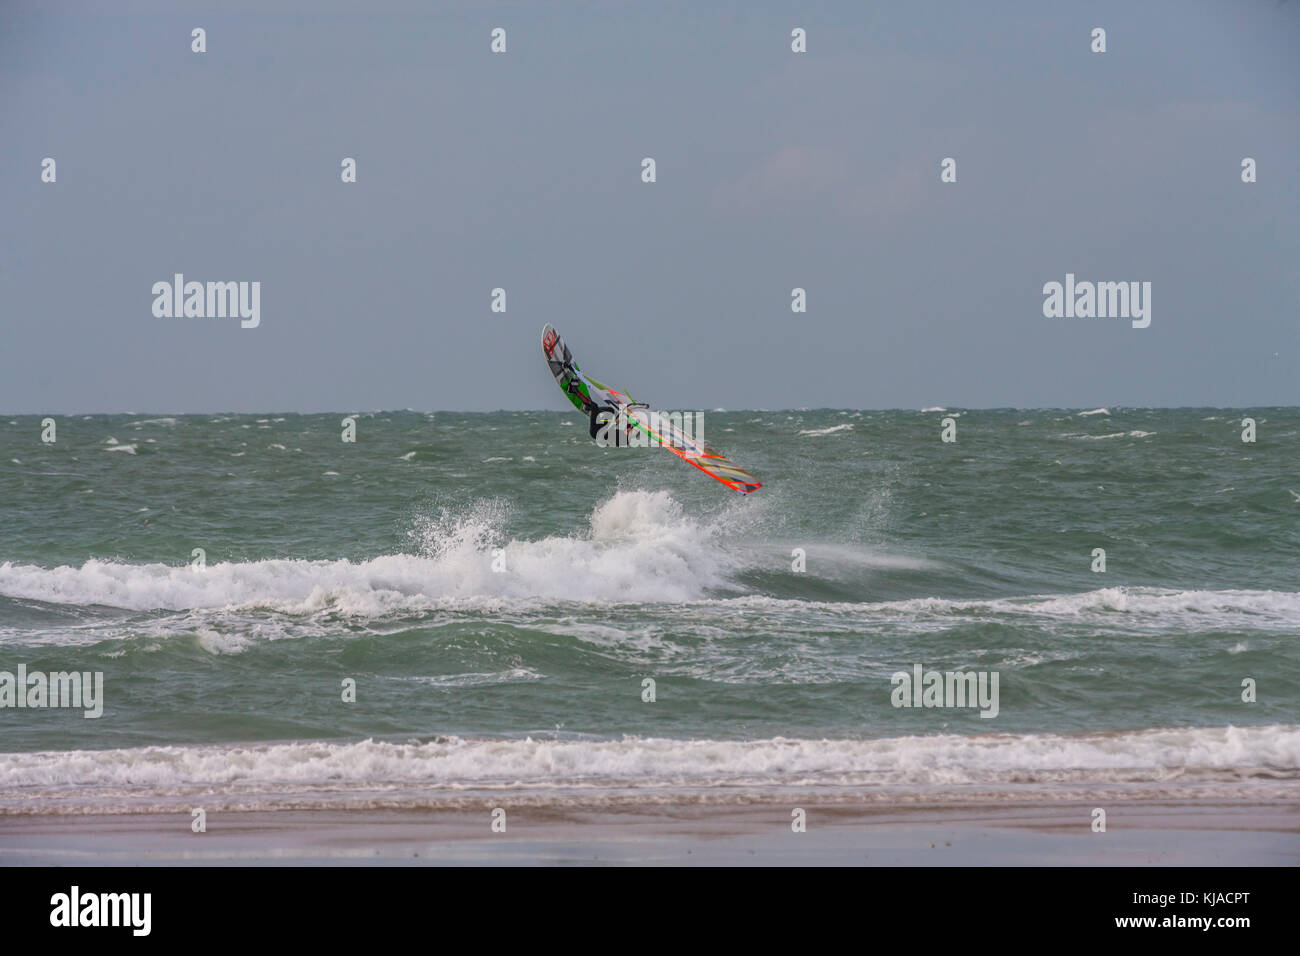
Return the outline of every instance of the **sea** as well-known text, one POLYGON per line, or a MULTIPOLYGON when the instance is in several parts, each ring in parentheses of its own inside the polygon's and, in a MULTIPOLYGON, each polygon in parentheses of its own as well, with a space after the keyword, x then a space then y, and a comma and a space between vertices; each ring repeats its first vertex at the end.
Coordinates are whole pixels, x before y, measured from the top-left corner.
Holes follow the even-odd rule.
POLYGON ((704 439, 757 477, 763 489, 740 496, 661 448, 597 448, 574 411, 39 415, 0 418, 0 818, 22 814, 165 813, 196 805, 227 810, 740 804, 792 799, 884 807, 1031 793, 1044 800, 1294 800, 1300 797, 1300 408, 1108 409, 704 410, 704 439), (48 675, 83 674, 82 700, 54 699, 32 691, 48 675))

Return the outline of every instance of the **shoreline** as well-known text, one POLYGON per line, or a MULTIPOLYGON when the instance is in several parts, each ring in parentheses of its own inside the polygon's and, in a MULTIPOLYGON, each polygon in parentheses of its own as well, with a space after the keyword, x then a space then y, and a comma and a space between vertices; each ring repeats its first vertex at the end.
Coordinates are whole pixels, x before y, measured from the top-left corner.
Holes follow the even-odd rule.
POLYGON ((1194 799, 1108 802, 1105 832, 1093 832, 1091 803, 1023 800, 979 804, 935 802, 891 807, 786 802, 761 804, 632 804, 611 808, 574 803, 512 808, 506 797, 506 832, 492 832, 491 802, 476 810, 342 809, 209 812, 204 833, 193 833, 189 813, 125 813, 90 815, 29 814, 0 816, 0 866, 374 865, 692 865, 1291 866, 1300 864, 1300 800, 1279 800, 1232 804, 1194 799), (806 833, 792 832, 792 807, 806 810, 806 833))

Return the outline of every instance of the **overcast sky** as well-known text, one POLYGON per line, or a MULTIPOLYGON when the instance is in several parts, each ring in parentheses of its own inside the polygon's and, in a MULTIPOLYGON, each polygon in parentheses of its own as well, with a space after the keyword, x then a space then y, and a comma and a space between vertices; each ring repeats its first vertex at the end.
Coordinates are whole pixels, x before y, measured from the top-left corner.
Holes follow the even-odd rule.
POLYGON ((1300 4, 1267 0, 1092 3, 922 2, 621 4, 346 3, 9 3, 0 12, 0 413, 569 408, 548 374, 538 340, 543 323, 556 324, 587 372, 665 408, 1186 405, 1300 405, 1300 4), (155 318, 151 286, 180 272, 189 280, 261 282, 260 327, 244 330, 236 319, 155 318), (1151 282, 1151 323, 1043 317, 1044 282, 1078 280, 1151 282), (506 29, 507 53, 490 52, 491 28, 506 29), (340 182, 342 158, 356 158, 358 182, 340 182), (1106 28, 1107 53, 1090 52, 1092 28, 1106 28), (792 288, 807 289, 807 313, 791 313, 792 288), (957 182, 940 183, 942 158, 957 160, 957 182), (205 28, 207 53, 191 53, 191 28, 205 28), (1256 159, 1258 183, 1241 182, 1242 158, 1256 159), (807 53, 791 52, 792 28, 807 30, 807 53), (507 312, 490 311, 492 288, 506 288, 507 312), (641 182, 642 158, 656 159, 657 183, 641 182), (41 183, 43 158, 56 159, 57 182, 41 183))

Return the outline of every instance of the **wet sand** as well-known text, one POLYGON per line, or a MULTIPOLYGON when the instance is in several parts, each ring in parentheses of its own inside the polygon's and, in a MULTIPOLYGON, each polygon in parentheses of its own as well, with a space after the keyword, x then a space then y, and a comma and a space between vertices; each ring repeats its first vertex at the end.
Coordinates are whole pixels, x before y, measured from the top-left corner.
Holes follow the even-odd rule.
POLYGON ((1227 805, 1188 801, 1118 803, 1107 806, 1107 832, 1093 832, 1091 804, 913 805, 903 809, 805 804, 807 832, 792 832, 791 804, 586 807, 580 805, 512 808, 505 800, 506 832, 492 832, 491 805, 478 810, 287 810, 208 813, 206 833, 193 833, 189 814, 11 815, 0 817, 0 865, 802 865, 1009 866, 1300 865, 1300 804, 1288 801, 1227 805))

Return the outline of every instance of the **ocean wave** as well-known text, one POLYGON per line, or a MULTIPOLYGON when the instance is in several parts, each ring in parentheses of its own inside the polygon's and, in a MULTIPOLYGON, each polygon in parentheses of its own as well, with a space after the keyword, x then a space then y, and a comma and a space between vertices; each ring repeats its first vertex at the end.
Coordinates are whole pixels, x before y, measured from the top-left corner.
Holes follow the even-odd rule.
POLYGON ((378 623, 439 613, 510 614, 542 619, 592 608, 643 605, 647 620, 665 620, 678 607, 692 610, 675 616, 681 627, 732 627, 739 612, 779 633, 800 632, 809 624, 823 632, 879 633, 899 629, 945 629, 959 624, 1008 623, 1052 630, 1077 624, 1109 631, 1187 632, 1300 628, 1300 592, 1263 590, 1183 590, 1149 587, 1110 587, 1087 591, 976 599, 929 596, 883 601, 852 600, 886 574, 929 590, 949 567, 919 554, 893 554, 840 542, 774 538, 763 532, 763 505, 727 508, 706 519, 689 517, 665 491, 620 491, 594 508, 584 529, 525 541, 505 534, 513 506, 498 499, 422 511, 408 530, 412 551, 359 560, 270 559, 211 563, 201 572, 185 565, 91 559, 78 566, 49 567, 10 561, 0 563, 0 598, 85 609, 51 627, 46 616, 39 632, 16 624, 0 627, 0 642, 87 644, 118 637, 191 635, 210 654, 237 654, 265 639, 337 633, 339 619, 378 623), (778 587, 811 589, 774 595, 756 592, 757 581, 786 573, 795 547, 807 552, 807 572, 778 580, 778 587), (138 613, 128 619, 107 609, 138 613))
POLYGON ((586 532, 531 541, 504 540, 501 529, 509 510, 497 502, 481 502, 468 509, 421 517, 410 535, 418 553, 386 555, 363 561, 283 559, 208 564, 204 569, 155 563, 133 564, 92 558, 80 566, 48 568, 13 562, 0 563, 0 595, 43 602, 144 611, 163 610, 265 609, 293 614, 309 614, 324 610, 361 618, 455 606, 466 601, 505 603, 532 600, 587 602, 679 602, 695 600, 726 584, 736 563, 716 542, 717 526, 687 518, 667 492, 619 492, 592 511, 586 532))
MULTIPOLYGON (((725 583, 741 561, 682 548, 680 541, 627 543, 603 549, 591 541, 551 541, 503 548, 518 577, 491 572, 491 556, 470 548, 433 558, 397 555, 362 562, 286 560, 212 565, 204 572, 166 566, 91 561, 79 568, 46 569, 24 565, 0 564, 0 597, 86 607, 87 620, 34 633, 17 626, 0 627, 0 643, 81 645, 126 638, 156 639, 190 635, 209 654, 239 654, 267 639, 316 637, 338 633, 340 617, 377 626, 445 615, 502 618, 568 633, 554 618, 583 618, 590 609, 643 606, 643 620, 656 635, 664 626, 687 634, 734 626, 738 614, 750 626, 793 635, 801 632, 869 634, 943 631, 961 625, 999 624, 1055 632, 1083 627, 1098 634, 1145 633, 1178 636, 1209 631, 1300 632, 1300 593, 1259 590, 1177 590, 1117 586, 1086 592, 972 600, 926 597, 877 602, 837 601, 749 594, 721 597, 702 596, 707 585, 725 583), (174 614, 137 619, 96 611, 94 606, 174 614)), ((852 574, 854 568, 894 573, 933 574, 924 560, 868 556, 834 561, 822 580, 852 574)), ((626 621, 611 631, 607 644, 637 643, 626 621)))
POLYGON ((618 740, 441 738, 424 742, 379 741, 286 743, 240 746, 159 746, 124 749, 0 754, 0 809, 27 802, 31 792, 76 788, 84 798, 97 791, 122 797, 218 789, 249 794, 311 789, 357 792, 411 786, 428 792, 499 788, 513 791, 577 789, 908 787, 1073 783, 1146 783, 1177 780, 1180 784, 1266 777, 1278 780, 1300 780, 1300 726, 1275 725, 1255 727, 1173 728, 1110 733, 950 735, 863 739, 686 740, 633 736, 618 740))
POLYGON ((394 680, 418 683, 441 688, 458 688, 496 685, 520 681, 532 681, 544 679, 544 675, 532 669, 521 667, 515 667, 504 671, 447 675, 419 675, 398 677, 394 680))
POLYGON ((818 429, 807 429, 798 431, 800 435, 811 436, 821 436, 854 429, 854 423, 845 423, 818 429))
POLYGON ((1249 628, 1300 627, 1300 592, 1261 590, 1180 590, 1145 587, 1113 587, 1068 594, 1046 594, 983 600, 966 600, 929 597, 876 603, 810 602, 754 595, 731 599, 730 603, 772 609, 795 604, 803 609, 863 615, 865 619, 941 618, 992 619, 1003 616, 1118 623, 1120 617, 1132 624, 1146 620, 1171 628, 1192 623, 1204 628, 1226 626, 1249 628))
POLYGON ((1069 434, 1063 434, 1058 437, 1065 439, 1090 440, 1103 440, 1121 437, 1132 437, 1137 438, 1150 437, 1158 433, 1136 430, 1132 430, 1127 432, 1122 431, 1097 435, 1069 434))

